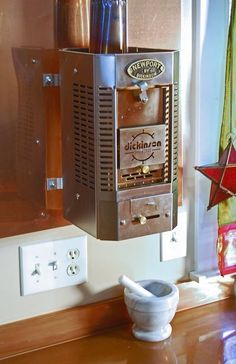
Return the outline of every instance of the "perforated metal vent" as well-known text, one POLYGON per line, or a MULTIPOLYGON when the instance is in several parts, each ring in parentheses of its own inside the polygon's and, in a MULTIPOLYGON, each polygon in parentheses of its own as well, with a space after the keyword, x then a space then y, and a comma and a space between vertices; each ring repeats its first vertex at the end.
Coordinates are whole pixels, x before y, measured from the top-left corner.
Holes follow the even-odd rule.
POLYGON ((164 90, 164 102, 165 108, 164 112, 165 132, 166 130, 165 141, 165 155, 164 174, 164 181, 165 183, 169 182, 169 175, 170 167, 169 169, 170 151, 170 104, 170 88, 168 87, 167 86, 164 90))
POLYGON ((91 87, 76 83, 73 83, 73 110, 74 132, 74 160, 75 176, 75 180, 82 185, 94 190, 95 188, 95 163, 94 140, 94 103, 93 88, 91 87))
POLYGON ((99 87, 98 92, 98 123, 99 131, 98 129, 99 159, 100 183, 100 191, 114 191, 114 162, 113 164, 114 156, 114 138, 113 115, 113 110, 112 103, 113 93, 112 88, 107 88, 99 87))
POLYGON ((179 104, 178 100, 179 102, 178 84, 176 82, 174 85, 174 91, 173 89, 174 94, 173 101, 174 105, 173 116, 173 180, 174 182, 177 178, 178 174, 178 126, 179 104))
POLYGON ((18 75, 19 84, 21 88, 20 91, 21 91, 19 101, 19 115, 17 127, 17 137, 18 135, 17 144, 17 155, 18 163, 22 163, 21 164, 20 168, 25 168, 27 171, 31 166, 32 160, 34 155, 33 151, 34 133, 34 124, 35 120, 34 116, 33 103, 32 94, 33 96, 32 83, 25 79, 23 73, 22 75, 18 75))

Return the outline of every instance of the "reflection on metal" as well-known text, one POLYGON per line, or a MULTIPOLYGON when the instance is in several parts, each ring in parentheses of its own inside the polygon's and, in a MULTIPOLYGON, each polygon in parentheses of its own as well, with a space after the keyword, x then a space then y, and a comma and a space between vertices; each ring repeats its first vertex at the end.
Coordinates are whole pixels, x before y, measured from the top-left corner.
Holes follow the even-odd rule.
MULTIPOLYGON (((61 154, 55 152, 60 144, 60 126, 59 87, 44 88, 45 101, 50 129, 46 133, 49 140, 45 141, 45 133, 42 138, 37 129, 44 128, 44 122, 40 115, 41 106, 42 74, 37 78, 41 61, 41 56, 44 52, 48 52, 47 61, 42 73, 58 73, 58 62, 57 57, 53 58, 49 57, 50 49, 69 47, 89 48, 89 16, 90 0, 40 0, 35 1, 23 0, 12 0, 10 1, 1 1, 1 11, 6 21, 1 22, 1 54, 0 63, 1 83, 0 87, 1 105, 0 122, 1 126, 0 155, 0 168, 2 195, 0 203, 1 237, 39 230, 67 224, 55 208, 60 208, 61 191, 46 191, 48 205, 53 207, 56 217, 52 216, 52 209, 47 215, 47 219, 35 220, 45 206, 45 179, 47 174, 45 170, 44 157, 41 153, 47 144, 52 152, 50 158, 47 150, 47 169, 50 176, 61 176, 59 163, 56 159, 61 154), (24 72, 24 60, 20 60, 15 73, 13 72, 14 64, 11 51, 13 47, 22 48, 26 45, 34 49, 26 63, 29 64, 28 76, 31 77, 31 84, 34 90, 31 94, 35 98, 34 115, 30 120, 31 109, 31 103, 26 102, 23 110, 18 79, 24 72), (18 175, 20 169, 19 156, 18 152, 16 164, 16 145, 18 150, 20 142, 29 148, 33 152, 28 153, 26 148, 25 152, 28 158, 22 161, 23 170, 19 173, 25 174, 26 182, 20 185, 28 198, 20 198, 22 191, 15 186, 16 167, 18 175), (35 125, 34 135, 30 144, 24 137, 20 140, 18 105, 22 108, 28 121, 25 125, 30 140, 31 126, 35 125), (33 155, 33 163, 31 168, 24 168, 30 160, 33 155), (32 200, 36 207, 27 203, 32 200), (31 68, 31 64, 35 67, 35 72, 31 68), (58 195, 58 201, 52 199, 58 195), (36 144, 37 138, 41 143, 36 144)), ((139 47, 146 46, 161 49, 178 49, 180 36, 180 0, 158 0, 158 9, 153 6, 153 1, 129 0, 129 34, 130 44, 134 44, 139 47)), ((136 101, 138 96, 126 89, 119 92, 119 127, 130 125, 136 126, 136 119, 140 126, 143 120, 145 125, 161 122, 162 116, 161 106, 163 89, 155 88, 149 88, 147 93, 149 98, 148 106, 136 101), (128 111, 131 99, 132 106, 128 111)), ((127 181, 127 177, 122 178, 123 186, 131 184, 133 180, 127 181)), ((158 181, 160 169, 152 173, 158 181)), ((110 175, 110 190, 112 184, 110 175)), ((147 180, 151 178, 146 175, 147 180)))
POLYGON ((55 0, 55 33, 56 47, 60 48, 69 47, 88 48, 89 44, 89 18, 90 0, 55 0))
POLYGON ((127 128, 123 128, 119 130, 119 165, 120 169, 124 169, 136 167, 140 166, 143 173, 147 173, 147 168, 143 169, 144 165, 147 166, 162 164, 165 162, 165 146, 166 128, 164 124, 160 125, 154 125, 150 127, 127 128))
POLYGON ((128 12, 127 7, 128 5, 126 0, 111 0, 107 1, 95 0, 91 0, 90 28, 90 40, 89 51, 92 53, 123 53, 127 52, 127 29, 128 25, 127 12, 128 12))
POLYGON ((59 69, 58 60, 58 50, 52 50, 21 48, 13 48, 13 57, 17 77, 19 93, 19 102, 17 122, 17 144, 16 167, 17 190, 19 195, 35 207, 39 211, 50 209, 51 210, 60 209, 62 203, 60 191, 50 192, 53 190, 62 188, 60 178, 54 180, 48 181, 46 189, 45 182, 46 176, 61 176, 60 144, 59 93, 58 87, 50 87, 53 86, 58 86, 59 79, 58 74, 59 69), (43 82, 45 87, 41 87, 43 82))
POLYGON ((165 71, 165 67, 164 64, 157 59, 151 59, 142 59, 131 63, 127 68, 127 72, 130 77, 139 80, 143 81, 144 80, 151 80, 157 77, 165 71))
POLYGON ((64 185, 63 189, 65 217, 74 224, 98 238, 104 240, 121 240, 156 233, 173 229, 177 223, 177 167, 178 163, 177 152, 178 114, 178 51, 156 51, 144 49, 141 54, 131 51, 125 54, 94 54, 72 49, 61 51, 61 95, 62 105, 63 167, 64 185), (141 103, 137 97, 140 91, 126 71, 127 65, 138 59, 159 59, 164 66, 165 71, 157 77, 147 82, 144 86, 149 99, 147 103, 141 103), (75 67, 80 72, 74 72, 75 67))
POLYGON ((58 74, 43 74, 43 86, 45 87, 49 87, 60 86, 60 75, 58 74))
POLYGON ((143 104, 147 103, 149 99, 148 98, 147 91, 148 87, 148 83, 144 81, 140 81, 142 82, 138 82, 137 85, 140 89, 141 91, 139 95, 139 99, 143 104))
POLYGON ((63 178, 47 178, 47 189, 48 191, 52 190, 56 190, 63 189, 63 178))

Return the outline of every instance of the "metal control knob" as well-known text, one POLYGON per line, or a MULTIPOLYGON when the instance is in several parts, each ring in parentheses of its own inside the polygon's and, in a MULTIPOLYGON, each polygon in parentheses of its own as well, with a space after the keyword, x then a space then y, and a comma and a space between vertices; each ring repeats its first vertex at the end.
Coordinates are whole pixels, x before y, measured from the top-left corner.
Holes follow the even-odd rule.
POLYGON ((143 167, 142 165, 142 173, 146 174, 150 172, 150 167, 148 165, 144 165, 143 167))
POLYGON ((141 215, 137 217, 136 220, 142 225, 146 224, 147 220, 147 218, 145 216, 141 215))

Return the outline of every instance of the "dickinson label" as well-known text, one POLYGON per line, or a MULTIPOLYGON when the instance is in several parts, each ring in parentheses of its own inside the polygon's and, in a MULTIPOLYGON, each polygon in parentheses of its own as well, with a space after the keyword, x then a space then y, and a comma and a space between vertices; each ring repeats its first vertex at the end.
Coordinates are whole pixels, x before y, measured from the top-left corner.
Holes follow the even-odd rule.
POLYGON ((145 164, 150 165, 164 163, 165 161, 165 125, 156 125, 151 127, 129 128, 120 129, 120 168, 130 168, 145 164))
POLYGON ((133 62, 132 64, 128 65, 126 70, 129 76, 135 79, 140 80, 151 80, 157 77, 165 71, 165 67, 163 63, 156 59, 143 59, 133 62))

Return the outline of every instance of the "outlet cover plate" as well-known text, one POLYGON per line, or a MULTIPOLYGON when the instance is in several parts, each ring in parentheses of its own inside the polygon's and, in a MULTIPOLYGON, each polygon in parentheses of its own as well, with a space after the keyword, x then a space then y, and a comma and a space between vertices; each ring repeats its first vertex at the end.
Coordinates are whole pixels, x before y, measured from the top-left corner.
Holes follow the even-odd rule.
POLYGON ((87 281, 87 236, 79 236, 76 237, 39 243, 31 245, 23 245, 19 247, 20 282, 21 292, 22 296, 45 291, 57 288, 75 285, 83 283, 87 281), (69 254, 70 250, 78 250, 78 253, 73 260, 69 254), (76 267, 76 269, 69 269, 69 266, 76 267), (76 272, 73 274, 68 274, 69 271, 76 272))

